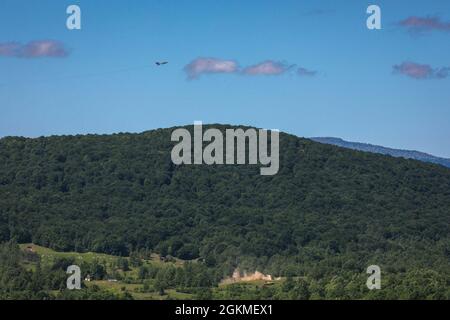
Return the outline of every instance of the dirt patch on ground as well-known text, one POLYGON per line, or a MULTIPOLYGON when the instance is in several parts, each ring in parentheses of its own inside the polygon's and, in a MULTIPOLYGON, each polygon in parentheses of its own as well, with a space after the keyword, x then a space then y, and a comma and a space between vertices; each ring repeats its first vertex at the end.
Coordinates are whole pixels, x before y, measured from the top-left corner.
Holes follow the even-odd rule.
POLYGON ((275 278, 271 275, 266 275, 258 271, 256 271, 252 273, 247 273, 245 270, 243 273, 238 269, 236 269, 231 277, 225 278, 227 279, 222 280, 221 284, 229 284, 241 282, 262 281, 269 281, 280 280, 277 278, 275 278))

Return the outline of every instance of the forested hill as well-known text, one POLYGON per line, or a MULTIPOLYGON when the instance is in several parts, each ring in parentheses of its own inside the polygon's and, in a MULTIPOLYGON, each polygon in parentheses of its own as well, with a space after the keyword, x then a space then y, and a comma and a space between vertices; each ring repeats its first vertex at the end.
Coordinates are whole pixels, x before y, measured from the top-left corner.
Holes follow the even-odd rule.
POLYGON ((362 273, 369 264, 377 264, 392 274, 409 272, 426 273, 449 279, 450 239, 450 170, 441 166, 340 148, 285 134, 280 135, 280 172, 274 176, 260 176, 259 165, 176 166, 171 163, 170 152, 174 144, 170 140, 172 129, 160 129, 137 134, 60 136, 32 139, 9 137, 0 140, 0 242, 13 238, 22 243, 31 242, 58 250, 93 251, 121 255, 144 248, 185 259, 203 258, 208 265, 230 272, 237 266, 247 270, 256 269, 282 275, 310 275, 318 278, 328 275, 362 273))

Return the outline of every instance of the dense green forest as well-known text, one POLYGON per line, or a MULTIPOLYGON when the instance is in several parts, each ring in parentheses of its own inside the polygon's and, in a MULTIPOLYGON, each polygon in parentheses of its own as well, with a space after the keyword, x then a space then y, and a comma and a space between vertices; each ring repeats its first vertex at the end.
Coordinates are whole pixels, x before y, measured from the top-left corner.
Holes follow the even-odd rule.
MULTIPOLYGON (((419 298, 450 299, 450 170, 437 165, 344 149, 285 134, 280 135, 280 172, 274 176, 260 176, 258 165, 176 166, 171 162, 170 152, 174 144, 170 138, 172 129, 160 129, 137 134, 60 136, 32 139, 9 137, 0 140, 0 242, 34 243, 60 251, 99 252, 122 256, 145 250, 186 260, 194 260, 212 273, 207 286, 212 287, 238 267, 242 270, 259 271, 289 278, 285 294, 244 290, 238 285, 233 297, 324 298, 419 298), (365 288, 366 268, 373 263, 382 269, 384 289, 373 292, 365 288), (289 294, 297 290, 303 294, 289 294)), ((28 278, 33 276, 33 271, 21 271, 20 255, 2 253, 0 264, 0 281, 10 286, 8 297, 17 289, 20 298, 27 298, 26 292, 41 292, 45 289, 22 287, 28 278)), ((14 252, 10 244, 4 244, 4 252, 14 252)), ((0 292, 6 293, 3 284, 0 292)))

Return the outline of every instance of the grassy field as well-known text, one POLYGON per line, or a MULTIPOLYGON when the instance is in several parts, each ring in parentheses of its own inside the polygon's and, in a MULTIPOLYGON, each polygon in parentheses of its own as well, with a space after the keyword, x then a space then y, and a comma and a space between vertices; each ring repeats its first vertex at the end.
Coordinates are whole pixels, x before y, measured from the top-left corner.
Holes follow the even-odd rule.
MULTIPOLYGON (((128 293, 135 299, 140 300, 162 300, 166 299, 185 300, 193 299, 195 295, 188 293, 180 292, 172 288, 164 290, 164 294, 159 294, 161 292, 145 290, 143 281, 138 278, 139 267, 133 267, 130 263, 128 271, 117 269, 117 263, 119 259, 131 259, 127 257, 121 257, 99 253, 89 252, 84 253, 74 252, 60 252, 44 247, 29 243, 25 244, 20 244, 20 248, 25 252, 34 253, 40 256, 41 264, 50 266, 59 259, 64 258, 69 259, 73 259, 75 264, 80 265, 84 262, 89 263, 97 262, 105 267, 108 273, 119 275, 118 279, 108 277, 106 280, 95 280, 83 282, 86 287, 95 286, 117 295, 128 293)), ((151 254, 150 259, 142 260, 142 265, 147 266, 156 265, 161 267, 171 265, 177 267, 182 267, 185 261, 178 259, 174 259, 170 261, 164 261, 156 254, 151 254)), ((255 280, 238 283, 251 290, 270 285, 275 285, 274 281, 255 280)), ((232 283, 222 283, 216 288, 211 288, 214 293, 219 294, 227 289, 228 286, 235 285, 232 283)), ((29 270, 33 270, 36 266, 36 262, 28 262, 26 266, 29 270)), ((144 281, 151 287, 154 283, 154 279, 149 279, 144 281)))
MULTIPOLYGON (((60 258, 74 259, 75 264, 90 263, 96 261, 105 266, 108 272, 112 271, 113 267, 121 257, 106 254, 90 252, 83 253, 75 252, 60 252, 30 243, 20 244, 20 248, 25 252, 29 252, 34 253, 40 256, 42 265, 51 265, 60 258)), ((123 281, 112 279, 108 280, 84 281, 84 285, 88 287, 96 285, 102 289, 109 291, 115 294, 119 294, 127 292, 131 294, 134 299, 143 300, 181 299, 193 299, 191 294, 178 292, 172 289, 165 290, 165 294, 161 295, 157 292, 143 292, 143 284, 139 283, 130 283, 123 281)), ((178 259, 174 259, 170 262, 162 261, 158 254, 152 254, 150 259, 146 260, 142 260, 143 265, 167 265, 171 264, 178 267, 183 265, 184 261, 178 259)), ((137 282, 138 268, 130 266, 130 271, 117 271, 123 279, 133 280, 131 282, 137 282)), ((31 270, 35 269, 35 264, 29 263, 26 267, 31 270)), ((127 256, 125 259, 129 259, 127 256)))
POLYGON ((85 253, 69 252, 58 252, 48 248, 28 243, 30 244, 20 244, 20 248, 25 251, 33 252, 39 255, 43 264, 52 263, 56 260, 60 258, 71 258, 75 259, 76 263, 87 262, 92 262, 95 260, 104 262, 109 263, 115 262, 118 257, 113 256, 105 254, 89 252, 85 253))

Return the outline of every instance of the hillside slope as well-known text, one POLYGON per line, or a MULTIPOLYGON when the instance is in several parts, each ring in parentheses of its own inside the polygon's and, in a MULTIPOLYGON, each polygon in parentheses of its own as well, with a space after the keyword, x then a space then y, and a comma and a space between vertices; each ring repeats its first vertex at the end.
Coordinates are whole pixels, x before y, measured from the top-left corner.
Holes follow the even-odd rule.
POLYGON ((441 278, 450 279, 450 170, 440 166, 410 160, 360 152, 323 144, 285 134, 280 136, 280 172, 274 176, 260 176, 258 166, 174 166, 169 156, 173 143, 169 141, 172 129, 160 129, 137 134, 61 136, 33 139, 11 137, 0 139, 0 242, 13 238, 22 243, 31 242, 58 250, 71 251, 93 251, 126 256, 130 251, 145 248, 165 255, 169 254, 184 259, 202 258, 208 266, 216 267, 229 274, 238 266, 242 269, 266 271, 275 275, 309 275, 316 278, 364 273, 369 264, 379 264, 385 272, 394 274, 429 271, 441 278))
POLYGON ((322 143, 335 145, 338 146, 355 150, 376 153, 409 159, 413 159, 425 162, 439 164, 446 167, 450 168, 450 159, 443 158, 434 156, 429 154, 417 151, 411 150, 405 150, 389 148, 381 146, 364 143, 352 142, 346 141, 342 139, 338 138, 330 137, 315 137, 310 140, 322 143))

